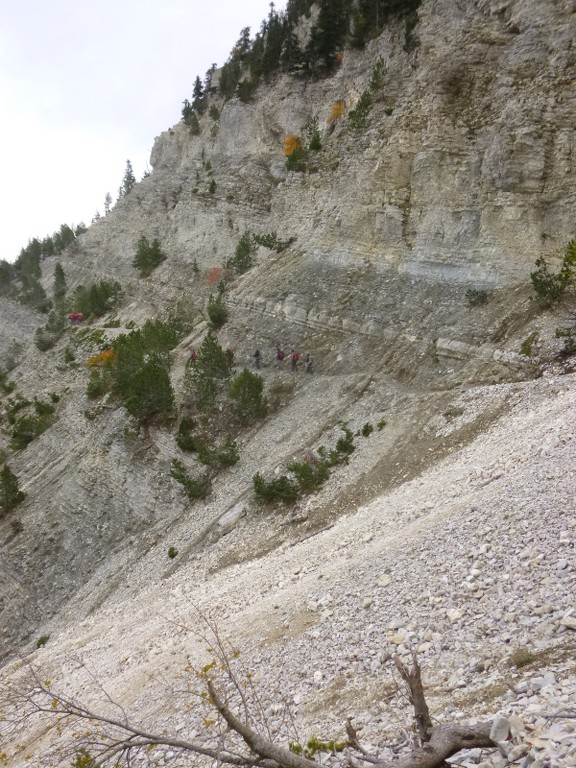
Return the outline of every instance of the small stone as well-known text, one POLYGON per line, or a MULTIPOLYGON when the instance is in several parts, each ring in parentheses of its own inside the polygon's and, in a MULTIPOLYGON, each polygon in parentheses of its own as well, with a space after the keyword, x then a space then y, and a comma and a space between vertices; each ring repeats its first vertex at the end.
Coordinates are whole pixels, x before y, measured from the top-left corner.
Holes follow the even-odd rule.
POLYGON ((509 719, 502 715, 498 715, 493 721, 490 733, 490 739, 496 742, 502 742, 506 740, 510 732, 510 724, 509 719))

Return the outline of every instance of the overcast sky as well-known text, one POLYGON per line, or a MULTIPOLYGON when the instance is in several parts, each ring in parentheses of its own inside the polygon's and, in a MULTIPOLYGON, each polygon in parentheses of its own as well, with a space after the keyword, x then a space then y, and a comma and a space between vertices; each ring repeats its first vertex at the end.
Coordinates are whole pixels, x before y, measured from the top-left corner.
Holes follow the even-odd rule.
MULTIPOLYGON (((137 180, 143 177, 155 137, 179 121, 183 99, 191 99, 195 75, 202 77, 213 62, 223 65, 242 28, 250 25, 253 36, 270 10, 267 0, 100 0, 91 3, 84 0, 6 0, 0 4, 0 259, 13 261, 30 239, 51 234, 63 224, 89 223, 97 210, 103 214, 105 193, 109 192, 115 201, 128 158, 132 162, 137 180)), ((285 8, 285 2, 278 0, 276 10, 285 8)))

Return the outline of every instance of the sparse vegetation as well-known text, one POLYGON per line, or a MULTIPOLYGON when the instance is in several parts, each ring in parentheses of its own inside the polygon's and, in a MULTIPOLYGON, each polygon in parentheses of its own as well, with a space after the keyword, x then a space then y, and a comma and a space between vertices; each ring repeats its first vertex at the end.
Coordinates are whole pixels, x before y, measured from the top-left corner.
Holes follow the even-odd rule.
POLYGON ((177 459, 172 460, 170 473, 173 478, 182 485, 189 500, 193 501, 199 499, 205 498, 210 492, 210 481, 206 478, 196 479, 191 477, 187 471, 183 463, 177 459))
POLYGON ((534 663, 539 658, 531 650, 525 647, 519 647, 512 652, 509 658, 512 665, 519 669, 534 663))
POLYGON ((537 342, 539 335, 537 331, 535 331, 526 338, 522 343, 520 349, 520 354, 521 354, 527 357, 532 357, 533 347, 536 342, 537 342))
POLYGON ((250 269, 254 264, 254 257, 256 249, 255 244, 250 233, 248 232, 242 235, 236 247, 234 256, 226 262, 226 267, 233 270, 236 274, 241 275, 250 269))
POLYGON ((2 471, 0 473, 0 519, 10 512, 24 500, 27 494, 20 490, 17 476, 12 471, 8 464, 4 464, 2 471))
POLYGON ((11 415, 14 411, 7 412, 8 418, 13 425, 11 433, 10 446, 13 450, 22 450, 31 442, 43 434, 56 420, 54 404, 50 403, 44 402, 35 398, 32 404, 28 400, 23 407, 28 408, 31 404, 35 408, 33 413, 29 412, 12 420, 11 415))
POLYGON ((482 289, 471 288, 466 290, 465 297, 470 307, 482 306, 487 304, 489 300, 489 294, 486 290, 482 289))
POLYGON ((145 235, 142 235, 137 242, 136 250, 136 254, 133 260, 132 265, 140 271, 140 277, 147 277, 167 258, 161 247, 159 239, 155 237, 150 243, 145 235))
POLYGON ((371 435, 374 429, 373 425, 368 422, 363 425, 361 432, 362 436, 367 438, 371 435))
POLYGON ((551 272, 545 259, 540 256, 535 263, 537 269, 530 274, 533 287, 540 301, 545 305, 549 305, 560 300, 567 290, 575 285, 576 277, 576 241, 569 242, 565 250, 561 267, 558 273, 551 272))

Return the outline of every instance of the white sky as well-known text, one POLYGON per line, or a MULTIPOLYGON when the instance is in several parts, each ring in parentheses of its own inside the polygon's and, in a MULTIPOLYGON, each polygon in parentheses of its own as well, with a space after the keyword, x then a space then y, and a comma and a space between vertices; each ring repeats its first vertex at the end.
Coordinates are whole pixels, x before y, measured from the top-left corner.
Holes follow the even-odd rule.
MULTIPOLYGON (((89 223, 97 210, 104 213, 104 197, 108 191, 115 202, 127 160, 131 160, 138 181, 146 169, 154 138, 180 120, 183 99, 192 99, 192 87, 197 74, 203 79, 212 62, 223 65, 244 26, 250 26, 253 37, 270 11, 268 0, 57 0, 1 0, 0 11, 0 259, 13 261, 32 237, 42 238, 58 230, 61 224, 89 223)), ((286 2, 276 1, 276 10, 284 8, 286 2)))

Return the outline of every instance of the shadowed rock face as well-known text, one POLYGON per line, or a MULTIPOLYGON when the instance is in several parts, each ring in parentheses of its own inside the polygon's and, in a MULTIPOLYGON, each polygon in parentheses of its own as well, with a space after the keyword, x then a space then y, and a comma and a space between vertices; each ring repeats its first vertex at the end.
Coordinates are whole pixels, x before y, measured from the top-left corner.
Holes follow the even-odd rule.
MULTIPOLYGON (((362 52, 346 52, 341 68, 330 79, 305 81, 283 76, 259 88, 254 103, 213 101, 222 109, 217 125, 206 115, 197 138, 181 123, 156 138, 151 157, 153 172, 82 236, 76 253, 60 256, 69 288, 101 279, 118 279, 127 294, 119 319, 139 324, 185 298, 202 310, 210 291, 206 272, 230 259, 243 232, 272 233, 295 242, 281 254, 259 247, 254 268, 229 285, 230 322, 221 331, 221 343, 234 349, 239 366, 250 365, 254 348, 262 348, 267 388, 285 379, 269 365, 276 344, 313 350, 317 374, 305 387, 300 380, 278 399, 285 405, 260 431, 249 434, 242 447, 243 458, 209 499, 191 510, 168 472, 177 449, 170 431, 134 432, 124 410, 112 406, 88 421, 82 351, 76 369, 63 365, 64 340, 43 355, 29 343, 41 319, 2 299, 2 344, 21 339, 29 346, 12 378, 25 396, 59 393, 58 422, 28 448, 9 458, 29 497, 20 510, 25 533, 12 537, 7 521, 2 522, 0 599, 2 654, 9 653, 58 613, 63 626, 166 575, 168 566, 160 554, 171 543, 170 531, 179 530, 190 557, 202 557, 203 547, 232 525, 241 526, 252 475, 262 469, 271 472, 295 455, 324 441, 340 418, 356 425, 393 416, 394 426, 360 466, 342 475, 341 484, 318 497, 318 526, 346 510, 427 467, 497 419, 505 403, 488 398, 458 438, 422 437, 428 423, 450 407, 454 389, 521 379, 532 373, 519 353, 521 341, 536 330, 551 338, 556 320, 539 319, 526 287, 537 256, 558 260, 573 233, 575 128, 576 122, 574 16, 571 3, 530 0, 458 3, 453 0, 423 0, 416 32, 420 45, 406 53, 403 24, 394 24, 362 52), (354 134, 345 115, 332 127, 326 123, 334 102, 344 100, 350 112, 367 86, 380 56, 387 70, 365 130, 354 134), (303 174, 286 172, 281 141, 290 133, 302 135, 312 117, 317 117, 324 143, 303 174), (141 234, 159 238, 168 257, 149 279, 141 280, 131 263, 141 234), (471 309, 464 296, 468 288, 491 292, 488 305, 471 309)), ((271 537, 243 542, 245 559, 286 538, 280 526, 271 537)), ((175 352, 175 383, 180 385, 187 350, 175 352)), ((43 263, 44 286, 50 290, 55 258, 43 263)), ((189 340, 197 344, 201 328, 189 340)))

